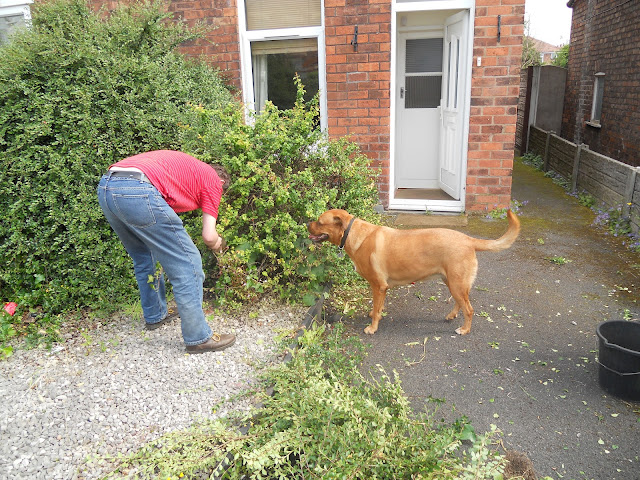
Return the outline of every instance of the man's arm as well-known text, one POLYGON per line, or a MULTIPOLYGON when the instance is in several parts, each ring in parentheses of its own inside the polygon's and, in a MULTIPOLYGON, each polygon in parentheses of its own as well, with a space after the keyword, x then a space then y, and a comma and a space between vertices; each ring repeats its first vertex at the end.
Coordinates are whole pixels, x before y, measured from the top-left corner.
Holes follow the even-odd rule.
POLYGON ((203 222, 202 237, 205 244, 213 251, 217 253, 222 252, 224 242, 221 236, 217 233, 216 228, 216 218, 209 214, 203 212, 203 222))

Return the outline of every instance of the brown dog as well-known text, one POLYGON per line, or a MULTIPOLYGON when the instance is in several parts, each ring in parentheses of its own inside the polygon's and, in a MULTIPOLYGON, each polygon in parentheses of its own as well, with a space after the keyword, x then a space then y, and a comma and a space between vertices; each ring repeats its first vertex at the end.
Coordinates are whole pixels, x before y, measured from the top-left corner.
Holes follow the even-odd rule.
POLYGON ((344 249, 352 260, 358 273, 369 282, 373 295, 373 307, 369 315, 373 322, 363 330, 368 334, 375 334, 381 317, 387 290, 393 287, 425 280, 433 276, 442 277, 456 303, 451 312, 446 316, 446 320, 454 320, 461 308, 464 315, 464 325, 456 329, 456 333, 463 335, 469 333, 474 311, 469 300, 469 294, 477 272, 476 251, 499 251, 509 248, 517 238, 520 230, 520 223, 514 212, 508 211, 508 229, 503 236, 495 240, 477 239, 456 231, 442 228, 403 230, 374 225, 354 217, 344 210, 335 209, 324 212, 318 219, 307 224, 311 239, 316 243, 327 241, 344 249))

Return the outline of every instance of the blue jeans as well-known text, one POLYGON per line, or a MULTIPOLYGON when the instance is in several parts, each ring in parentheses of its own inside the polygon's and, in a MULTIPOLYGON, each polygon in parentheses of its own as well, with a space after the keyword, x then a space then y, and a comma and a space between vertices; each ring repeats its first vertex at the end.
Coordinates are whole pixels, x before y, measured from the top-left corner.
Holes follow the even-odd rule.
POLYGON ((145 321, 150 324, 162 321, 168 313, 165 294, 164 275, 156 275, 156 262, 159 262, 172 285, 175 299, 180 316, 183 339, 187 346, 202 344, 214 334, 207 322, 202 308, 204 275, 200 253, 184 228, 181 220, 153 185, 134 178, 111 177, 108 173, 102 177, 97 189, 99 203, 107 220, 120 239, 133 261, 145 321))

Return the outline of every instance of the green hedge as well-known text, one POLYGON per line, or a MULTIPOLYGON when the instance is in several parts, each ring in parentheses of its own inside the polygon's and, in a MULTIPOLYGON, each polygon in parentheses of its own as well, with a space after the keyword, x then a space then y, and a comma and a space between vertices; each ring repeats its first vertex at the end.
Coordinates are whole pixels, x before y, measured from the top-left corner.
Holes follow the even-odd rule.
POLYGON ((232 249, 216 258, 211 254, 204 255, 207 270, 216 282, 210 286, 220 300, 245 302, 254 299, 263 292, 276 292, 286 299, 304 297, 309 304, 321 290, 324 283, 332 280, 342 283, 355 275, 348 259, 340 260, 334 247, 318 249, 309 241, 306 224, 328 208, 345 208, 358 217, 371 219, 378 197, 375 182, 376 171, 370 170, 368 157, 359 152, 357 145, 345 139, 331 140, 319 130, 317 98, 308 104, 304 100, 305 91, 299 80, 295 79, 297 83, 297 102, 291 110, 280 111, 269 102, 262 113, 245 122, 243 107, 234 105, 222 110, 212 110, 196 107, 193 122, 184 131, 184 147, 202 160, 223 164, 232 176, 232 186, 223 198, 217 227, 232 249))
MULTIPOLYGON (((219 227, 232 249, 217 258, 201 244, 211 291, 224 303, 249 302, 264 292, 280 294, 283 298, 311 300, 326 280, 355 278, 347 260, 337 260, 335 249, 311 247, 305 224, 329 207, 346 208, 357 216, 370 217, 378 196, 367 158, 348 140, 331 141, 319 131, 317 98, 308 104, 303 101, 304 89, 298 81, 298 100, 292 110, 280 111, 268 104, 265 112, 246 123, 244 108, 234 101, 216 73, 204 63, 189 62, 174 51, 175 46, 201 34, 169 20, 163 4, 145 4, 131 8, 122 7, 108 16, 94 13, 81 0, 55 0, 35 5, 32 29, 16 36, 11 43, 0 48, 0 210, 4 216, 0 228, 0 299, 19 303, 18 315, 35 310, 42 318, 87 307, 112 309, 138 299, 130 260, 100 212, 95 191, 99 179, 110 164, 129 155, 156 148, 173 148, 227 167, 235 180, 220 209, 219 227)), ((201 230, 200 211, 182 216, 187 229, 198 242, 201 230)), ((0 318, 0 327, 5 328, 16 319, 0 318)), ((0 344, 13 334, 0 332, 0 344)))
POLYGON ((35 4, 32 29, 17 36, 0 50, 0 209, 3 219, 0 225, 0 299, 18 301, 22 308, 39 306, 45 312, 57 312, 88 306, 99 307, 137 298, 130 261, 103 217, 98 205, 95 190, 100 177, 111 163, 129 155, 156 148, 180 148, 181 124, 187 122, 194 102, 213 108, 231 103, 232 97, 215 72, 204 64, 189 62, 173 51, 175 46, 200 34, 179 23, 169 22, 161 4, 146 4, 131 8, 121 8, 106 18, 92 12, 86 4, 78 0, 56 0, 35 4))

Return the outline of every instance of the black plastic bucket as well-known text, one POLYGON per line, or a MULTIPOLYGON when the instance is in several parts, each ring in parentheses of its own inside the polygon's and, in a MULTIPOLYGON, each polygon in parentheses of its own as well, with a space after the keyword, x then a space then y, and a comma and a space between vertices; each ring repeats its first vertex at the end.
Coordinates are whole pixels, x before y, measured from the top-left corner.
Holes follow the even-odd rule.
POLYGON ((629 321, 607 321, 599 324, 597 328, 597 333, 599 340, 599 382, 601 387, 610 394, 629 400, 640 401, 640 323, 629 321))

